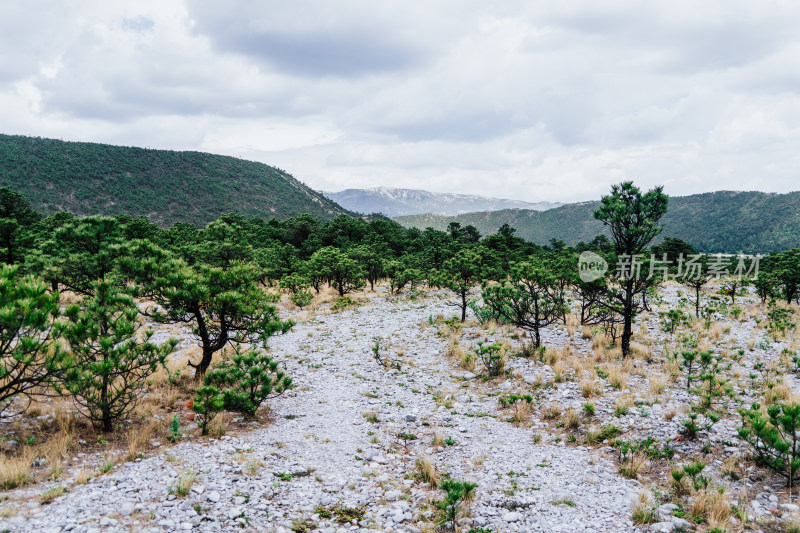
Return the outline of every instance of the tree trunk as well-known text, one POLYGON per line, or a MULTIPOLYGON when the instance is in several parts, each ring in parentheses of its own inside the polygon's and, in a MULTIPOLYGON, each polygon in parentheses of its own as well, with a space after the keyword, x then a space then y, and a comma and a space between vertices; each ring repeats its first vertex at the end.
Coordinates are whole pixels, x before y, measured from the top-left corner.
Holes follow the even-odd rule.
POLYGON ((538 325, 534 328, 534 348, 538 349, 541 345, 539 328, 538 325))
POLYGON ((101 409, 103 429, 104 432, 113 432, 113 423, 110 410, 108 403, 108 389, 107 376, 104 380, 101 390, 101 403, 102 401, 101 409))
POLYGON ((633 296, 633 278, 626 281, 626 289, 623 314, 624 324, 621 340, 622 357, 625 358, 630 355, 630 342, 632 335, 633 296))
POLYGON ((461 317, 461 323, 465 322, 467 305, 466 294, 465 292, 462 292, 461 317))
POLYGON ((696 317, 699 318, 699 306, 700 290, 700 286, 695 285, 696 296, 695 307, 696 313, 696 317))
POLYGON ((103 417, 103 431, 106 432, 112 432, 113 430, 113 422, 110 413, 104 412, 103 417))

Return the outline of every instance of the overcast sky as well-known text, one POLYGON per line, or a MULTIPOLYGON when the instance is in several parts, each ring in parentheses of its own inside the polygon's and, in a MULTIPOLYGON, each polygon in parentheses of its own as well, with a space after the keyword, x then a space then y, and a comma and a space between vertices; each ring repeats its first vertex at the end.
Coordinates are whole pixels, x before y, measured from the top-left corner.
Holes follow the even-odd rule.
POLYGON ((0 132, 158 148, 200 150, 257 160, 285 169, 313 188, 325 190, 386 186, 469 193, 533 201, 576 201, 596 199, 615 182, 631 178, 644 188, 661 183, 672 196, 724 189, 786 192, 800 188, 800 2, 594 0, 541 2, 468 0, 412 2, 357 1, 55 1, 13 0, 0 3, 0 132))

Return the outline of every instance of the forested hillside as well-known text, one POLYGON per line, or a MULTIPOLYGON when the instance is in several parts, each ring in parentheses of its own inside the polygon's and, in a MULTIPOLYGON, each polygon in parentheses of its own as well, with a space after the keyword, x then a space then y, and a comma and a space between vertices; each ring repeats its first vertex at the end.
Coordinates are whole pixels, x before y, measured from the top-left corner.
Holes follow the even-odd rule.
MULTIPOLYGON (((671 197, 667 214, 663 218, 664 230, 662 235, 680 238, 690 243, 701 252, 728 252, 765 253, 800 247, 800 193, 778 194, 751 192, 720 191, 683 197, 671 197)), ((399 216, 395 220, 407 227, 446 229, 450 222, 474 226, 483 234, 495 233, 504 223, 514 227, 521 238, 543 245, 554 238, 572 245, 582 241, 587 242, 596 235, 605 232, 601 223, 593 218, 592 212, 598 207, 598 201, 578 204, 571 204, 543 212, 515 209, 492 212, 471 213, 452 217, 433 215, 399 216)))
POLYGON ((177 222, 188 222, 202 227, 224 213, 235 212, 248 217, 256 216, 267 219, 275 216, 282 219, 302 213, 309 213, 320 219, 329 220, 338 215, 351 213, 304 185, 286 172, 264 164, 230 157, 198 152, 185 152, 73 142, 22 136, 0 135, 0 184, 26 194, 35 209, 47 215, 60 211, 68 211, 78 215, 144 215, 161 226, 168 226, 177 222))

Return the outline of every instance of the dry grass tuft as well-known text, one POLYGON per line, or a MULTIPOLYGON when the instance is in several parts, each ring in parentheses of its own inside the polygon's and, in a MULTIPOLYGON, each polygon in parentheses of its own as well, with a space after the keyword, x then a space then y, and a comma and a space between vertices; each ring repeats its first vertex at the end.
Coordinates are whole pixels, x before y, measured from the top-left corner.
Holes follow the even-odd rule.
POLYGON ((649 357, 651 352, 649 347, 648 347, 643 344, 633 342, 635 343, 631 343, 631 355, 635 358, 641 359, 645 359, 649 357))
POLYGON ((657 509, 651 500, 650 494, 647 492, 641 492, 633 507, 632 520, 637 524, 650 524, 658 521, 657 509))
POLYGON ((647 457, 644 453, 636 452, 629 455, 619 468, 619 472, 625 477, 629 479, 637 479, 639 474, 647 467, 648 463, 647 457))
POLYGON ((664 376, 660 375, 652 375, 649 380, 649 386, 652 393, 658 395, 662 394, 665 390, 669 381, 664 376))
POLYGON ((454 360, 463 368, 471 372, 475 370, 476 365, 475 356, 471 353, 464 350, 458 340, 454 340, 448 345, 447 356, 454 360))
POLYGON ((435 465, 428 457, 421 456, 416 459, 415 466, 415 478, 422 482, 428 483, 431 488, 437 488, 440 478, 440 477, 435 465))
POLYGON ((67 488, 61 485, 57 485, 43 493, 40 497, 40 502, 44 504, 48 504, 50 503, 60 496, 67 492, 67 488))
POLYGON ((541 412, 541 416, 546 420, 551 420, 556 419, 560 416, 562 411, 561 406, 554 402, 542 407, 541 412))
POLYGON ((582 395, 585 398, 592 398, 601 394, 602 389, 598 381, 592 378, 593 379, 587 379, 581 382, 579 387, 582 395))
POLYGON ((127 445, 125 459, 127 461, 132 461, 141 456, 146 446, 152 437, 157 432, 160 425, 159 421, 153 420, 148 424, 141 426, 131 428, 126 435, 126 443, 127 445))
POLYGON ((788 400, 792 394, 791 388, 785 383, 780 383, 771 387, 765 392, 763 400, 763 405, 771 405, 777 403, 784 402, 788 400))
POLYGON ((557 383, 561 383, 564 379, 567 367, 566 363, 562 359, 553 365, 554 381, 557 383))
POLYGON ((564 427, 571 431, 577 430, 580 426, 580 416, 578 412, 573 408, 569 408, 566 412, 564 418, 564 427))
POLYGON ((225 435, 230 424, 233 419, 233 414, 229 413, 221 413, 213 419, 209 425, 209 436, 216 438, 221 437, 225 435))
POLYGON ((726 459, 720 469, 720 473, 724 476, 734 481, 741 479, 743 476, 745 467, 740 456, 738 454, 734 454, 726 459))
POLYGON ((91 480, 93 476, 91 471, 84 466, 78 473, 75 480, 75 484, 78 485, 86 484, 90 480, 91 480))
POLYGON ((251 459, 245 463, 244 467, 244 471, 251 476, 255 476, 265 465, 261 460, 255 459, 251 459))
POLYGON ((531 418, 533 409, 531 403, 521 400, 514 403, 513 408, 513 421, 515 425, 524 426, 528 424, 531 418))
POLYGON ((630 394, 626 394, 617 398, 615 402, 615 411, 618 416, 625 415, 634 405, 634 399, 630 394))
POLYGON ((728 500, 726 495, 715 490, 707 489, 695 494, 690 504, 688 512, 691 516, 699 518, 704 518, 708 521, 710 528, 719 527, 727 527, 731 514, 730 502, 728 500))
POLYGON ((608 378, 607 380, 610 386, 616 389, 620 390, 626 388, 627 386, 628 373, 620 366, 615 364, 616 365, 609 365, 608 370, 608 378))
POLYGON ((180 497, 184 497, 188 495, 197 477, 197 473, 189 469, 187 469, 180 475, 173 486, 170 490, 170 493, 180 497))
POLYGON ((26 485, 32 481, 31 472, 31 466, 34 459, 32 450, 27 449, 17 456, 9 456, 4 454, 0 459, 0 488, 7 490, 12 489, 26 485))

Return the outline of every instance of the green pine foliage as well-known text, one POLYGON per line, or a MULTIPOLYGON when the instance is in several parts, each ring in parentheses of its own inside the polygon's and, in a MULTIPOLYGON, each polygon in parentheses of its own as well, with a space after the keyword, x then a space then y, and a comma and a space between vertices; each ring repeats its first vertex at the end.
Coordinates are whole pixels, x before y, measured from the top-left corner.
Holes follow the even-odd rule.
POLYGON ((152 298, 159 307, 148 313, 157 321, 164 323, 190 323, 202 350, 200 361, 189 361, 197 376, 202 376, 208 368, 214 354, 229 344, 246 343, 266 343, 271 335, 288 331, 294 324, 290 321, 281 321, 274 305, 275 296, 263 290, 259 283, 260 272, 254 263, 234 261, 227 267, 213 266, 202 264, 189 265, 182 259, 164 252, 161 261, 144 260, 140 261, 126 261, 128 276, 138 284, 137 294, 152 298))
POLYGON ((141 333, 137 307, 132 297, 123 293, 107 280, 100 280, 92 290, 94 296, 87 296, 78 304, 73 304, 64 311, 66 322, 58 326, 68 345, 69 353, 59 385, 71 394, 79 410, 98 427, 107 432, 114 430, 114 422, 124 417, 134 408, 147 380, 165 361, 178 342, 173 339, 160 346, 151 343, 152 329, 141 333))
POLYGON ((564 318, 565 294, 556 277, 544 262, 529 261, 511 265, 508 279, 499 284, 483 284, 482 297, 486 307, 490 308, 493 316, 504 317, 510 323, 533 334, 531 346, 535 349, 541 345, 541 329, 564 318))
POLYGON ((456 480, 447 478, 440 483, 439 488, 445 492, 445 498, 435 502, 436 507, 439 511, 439 521, 442 526, 450 525, 453 528, 460 516, 475 496, 475 490, 478 485, 472 482, 456 480))
POLYGON ((59 294, 48 291, 47 284, 41 279, 31 275, 21 276, 18 266, 0 265, 0 413, 4 412, 15 397, 29 398, 48 386, 63 368, 64 354, 59 344, 54 341, 59 332, 53 326, 60 315, 59 294))
POLYGON ((434 279, 434 284, 445 287, 455 293, 458 299, 457 305, 460 309, 461 322, 465 322, 467 309, 469 305, 469 298, 473 289, 482 279, 482 257, 473 249, 465 247, 457 250, 454 256, 444 262, 443 268, 434 279))
POLYGON ((284 374, 280 363, 274 360, 267 354, 258 350, 242 350, 238 345, 231 359, 211 369, 205 376, 204 381, 205 385, 215 387, 222 392, 224 410, 240 412, 249 416, 254 416, 261 405, 266 399, 278 396, 292 387, 292 379, 284 374))
POLYGON ((192 409, 196 413, 196 417, 198 426, 201 430, 202 435, 209 435, 210 424, 213 420, 224 408, 224 396, 217 387, 205 385, 196 389, 192 405, 192 409))
POLYGON ((750 409, 741 409, 742 426, 738 431, 740 438, 749 445, 757 462, 762 465, 770 468, 785 479, 789 488, 793 487, 800 473, 800 403, 788 402, 790 403, 777 403, 766 407, 765 412, 758 403, 754 403, 750 409))
POLYGON ((25 230, 41 220, 41 215, 32 208, 28 199, 18 192, 5 187, 0 187, 0 260, 8 264, 13 264, 22 261, 25 253, 32 243, 32 235, 25 230))

